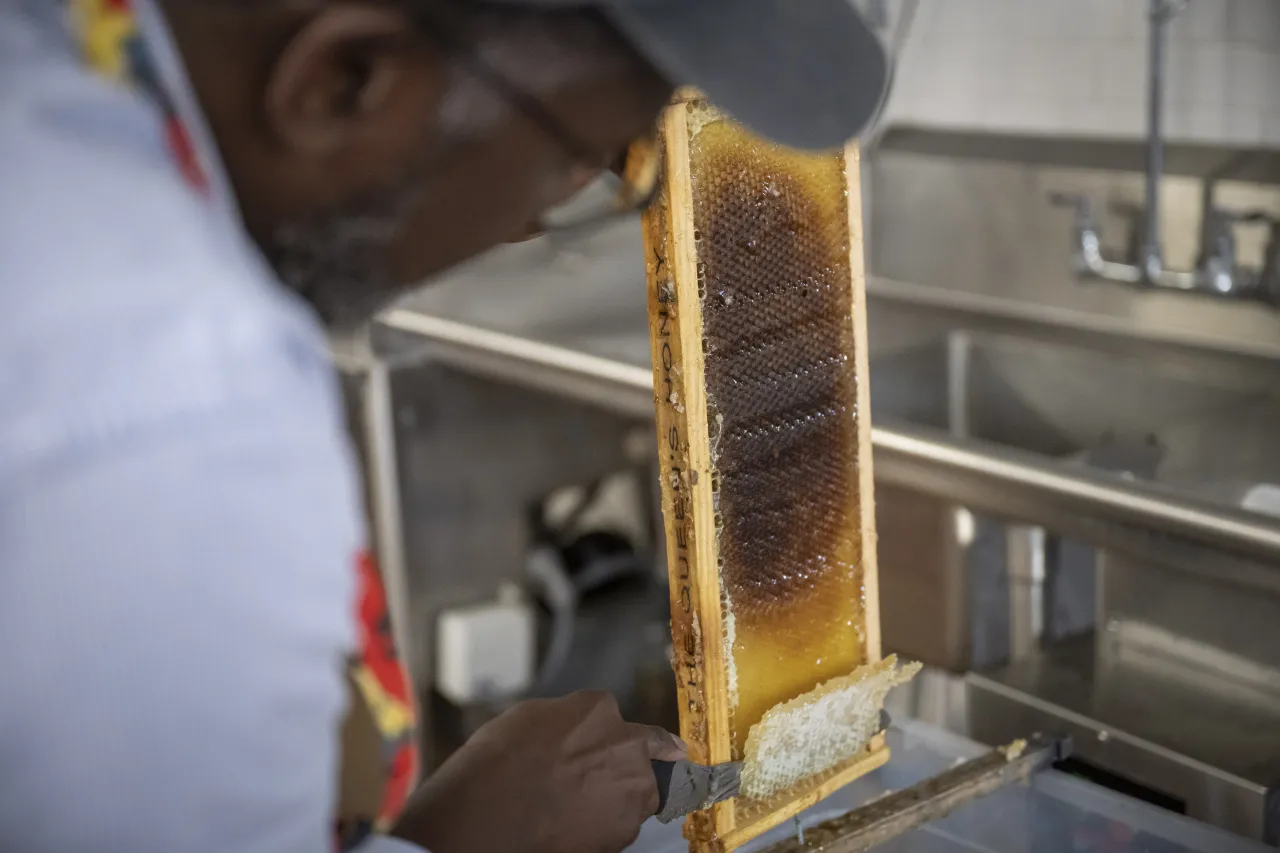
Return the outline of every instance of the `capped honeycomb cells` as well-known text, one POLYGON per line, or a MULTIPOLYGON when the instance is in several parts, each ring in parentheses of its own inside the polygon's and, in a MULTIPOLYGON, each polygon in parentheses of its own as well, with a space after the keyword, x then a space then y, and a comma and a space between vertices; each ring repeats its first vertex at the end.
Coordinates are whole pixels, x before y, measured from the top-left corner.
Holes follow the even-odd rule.
POLYGON ((922 668, 918 662, 899 667, 895 656, 891 655, 877 663, 862 665, 851 673, 831 680, 801 696, 771 708, 751 730, 747 740, 741 790, 743 797, 766 798, 837 766, 840 762, 862 749, 879 729, 881 708, 890 689, 911 679, 922 668))
POLYGON ((731 705, 734 757, 742 757, 749 730, 771 709, 857 667, 865 658, 858 479, 857 377, 853 333, 847 185, 842 157, 798 152, 764 143, 695 102, 690 108, 690 165, 699 293, 702 305, 708 421, 715 472, 720 579, 731 626, 731 705))

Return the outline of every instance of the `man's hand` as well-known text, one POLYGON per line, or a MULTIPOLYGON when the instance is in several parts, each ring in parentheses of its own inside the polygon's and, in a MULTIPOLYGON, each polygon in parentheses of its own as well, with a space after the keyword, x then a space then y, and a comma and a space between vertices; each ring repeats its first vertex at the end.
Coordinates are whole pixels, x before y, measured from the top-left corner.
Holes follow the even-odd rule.
POLYGON ((642 822, 656 812, 659 801, 650 759, 676 760, 684 757, 684 743, 661 728, 625 723, 613 698, 604 692, 580 692, 561 699, 526 701, 484 726, 413 795, 393 834, 440 853, 618 853, 636 838, 642 822))

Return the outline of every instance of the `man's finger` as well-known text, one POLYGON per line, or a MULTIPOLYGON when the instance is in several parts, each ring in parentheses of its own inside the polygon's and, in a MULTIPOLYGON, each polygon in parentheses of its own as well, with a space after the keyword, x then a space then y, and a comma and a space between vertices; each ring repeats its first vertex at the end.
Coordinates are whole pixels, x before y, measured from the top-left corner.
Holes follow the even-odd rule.
POLYGON ((687 758, 688 748, 686 743, 679 737, 658 726, 638 726, 643 732, 650 759, 668 761, 677 761, 687 758))

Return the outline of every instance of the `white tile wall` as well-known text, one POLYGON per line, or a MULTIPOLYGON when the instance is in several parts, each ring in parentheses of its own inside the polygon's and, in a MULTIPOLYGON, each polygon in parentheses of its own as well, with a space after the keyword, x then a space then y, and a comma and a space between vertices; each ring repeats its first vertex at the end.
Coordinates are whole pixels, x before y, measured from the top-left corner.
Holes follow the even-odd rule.
MULTIPOLYGON (((899 61, 897 82, 888 107, 887 120, 929 125, 1055 134, 1066 132, 1112 136, 1140 136, 1145 125, 1147 32, 1145 0, 922 0, 899 61)), ((1171 23, 1168 59, 1167 124, 1170 137, 1185 141, 1280 146, 1280 0, 1195 0, 1171 23)))

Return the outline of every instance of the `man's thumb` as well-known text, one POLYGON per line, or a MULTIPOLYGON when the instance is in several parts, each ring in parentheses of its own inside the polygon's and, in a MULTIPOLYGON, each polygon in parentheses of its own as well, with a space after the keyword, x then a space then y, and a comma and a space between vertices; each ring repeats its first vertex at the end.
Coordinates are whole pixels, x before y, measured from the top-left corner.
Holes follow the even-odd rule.
POLYGON ((658 726, 642 726, 645 731, 645 737, 650 759, 669 761, 677 761, 687 758, 688 748, 686 743, 679 737, 658 726))

